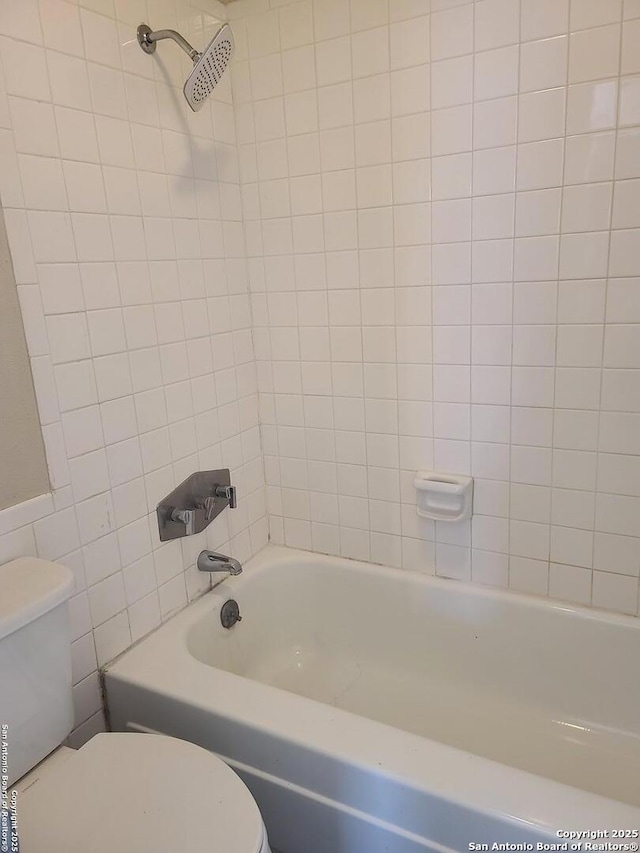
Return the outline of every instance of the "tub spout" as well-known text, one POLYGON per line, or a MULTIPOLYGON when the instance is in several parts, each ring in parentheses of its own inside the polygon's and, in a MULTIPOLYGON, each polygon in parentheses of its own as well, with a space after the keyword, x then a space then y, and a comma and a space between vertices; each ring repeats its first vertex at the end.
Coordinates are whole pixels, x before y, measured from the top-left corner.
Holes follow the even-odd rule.
POLYGON ((197 561, 197 569, 204 572, 228 572, 233 575, 239 575, 242 571, 242 566, 238 560, 226 555, 206 550, 203 550, 199 555, 197 561))

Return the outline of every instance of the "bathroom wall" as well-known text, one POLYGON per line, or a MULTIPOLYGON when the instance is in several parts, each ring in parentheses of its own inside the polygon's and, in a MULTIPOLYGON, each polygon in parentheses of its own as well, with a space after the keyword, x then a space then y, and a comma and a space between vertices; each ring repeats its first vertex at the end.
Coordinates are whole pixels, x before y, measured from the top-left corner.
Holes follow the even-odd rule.
POLYGON ((49 491, 49 483, 42 437, 17 293, 2 211, 0 206, 0 365, 0 410, 2 414, 2 440, 0 444, 0 509, 13 505, 49 491))
POLYGON ((240 0, 227 8, 239 44, 233 79, 272 541, 637 614, 638 608, 640 484, 640 9, 636 0, 276 0, 240 0), (446 526, 416 517, 413 473, 424 468, 475 476, 475 508, 472 522, 446 526))
POLYGON ((28 344, 53 493, 0 512, 0 563, 28 553, 59 561, 74 569, 77 590, 71 602, 76 730, 73 742, 80 742, 102 725, 96 669, 202 592, 210 580, 194 570, 194 557, 206 542, 246 559, 267 540, 256 384, 231 91, 228 77, 202 112, 193 115, 180 92, 191 63, 175 44, 164 41, 153 58, 144 54, 135 40, 136 26, 149 16, 150 26, 178 28, 200 48, 214 33, 213 16, 224 8, 208 0, 151 0, 81 0, 0 0, 0 190, 28 344), (204 535, 160 546, 154 512, 157 501, 194 470, 229 466, 240 497, 237 511, 222 514, 204 535))
POLYGON ((30 553, 67 563, 77 576, 72 608, 77 744, 102 725, 96 669, 205 589, 192 563, 205 542, 245 559, 267 541, 264 472, 272 541, 634 613, 638 613, 640 478, 640 12, 639 0, 261 0, 237 0, 224 8, 211 0, 0 0, 0 189, 53 492, 0 511, 0 563, 30 553), (194 469, 229 466, 240 495, 239 510, 222 515, 205 535, 159 547, 153 510, 158 500, 194 469), (224 13, 231 19, 238 47, 232 70, 203 111, 192 115, 180 92, 190 61, 169 41, 148 58, 134 41, 137 23, 178 28, 200 47, 224 13), (416 518, 413 476, 422 467, 474 475, 475 513, 471 524, 436 526, 416 518))

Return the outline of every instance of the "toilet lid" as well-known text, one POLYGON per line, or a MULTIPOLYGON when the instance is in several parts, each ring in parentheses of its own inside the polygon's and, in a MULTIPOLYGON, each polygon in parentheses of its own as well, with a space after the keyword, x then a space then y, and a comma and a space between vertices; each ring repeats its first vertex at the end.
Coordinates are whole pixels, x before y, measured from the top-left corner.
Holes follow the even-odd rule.
POLYGON ((258 807, 243 782, 227 765, 206 750, 184 741, 162 735, 111 733, 97 735, 71 757, 50 773, 33 774, 34 780, 19 796, 17 807, 20 847, 29 853, 111 853, 120 850, 130 853, 237 853, 259 853, 264 839, 264 828, 258 807))

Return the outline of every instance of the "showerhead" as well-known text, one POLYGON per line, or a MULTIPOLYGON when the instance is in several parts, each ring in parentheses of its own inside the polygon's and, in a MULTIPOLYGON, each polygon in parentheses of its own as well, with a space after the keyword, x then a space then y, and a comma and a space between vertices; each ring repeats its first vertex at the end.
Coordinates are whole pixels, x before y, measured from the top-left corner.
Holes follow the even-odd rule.
POLYGON ((194 65, 183 89, 186 100, 193 111, 199 111, 221 78, 235 51, 235 45, 231 28, 228 24, 223 24, 204 51, 200 53, 191 46, 180 34, 173 30, 163 30, 153 31, 145 24, 141 24, 137 31, 137 39, 142 49, 147 53, 154 53, 157 41, 168 38, 173 40, 193 59, 194 65))
POLYGON ((235 47, 232 31, 228 24, 224 24, 219 30, 206 48, 195 62, 192 70, 184 86, 184 93, 187 101, 192 110, 198 111, 202 106, 221 78, 234 53, 235 47))

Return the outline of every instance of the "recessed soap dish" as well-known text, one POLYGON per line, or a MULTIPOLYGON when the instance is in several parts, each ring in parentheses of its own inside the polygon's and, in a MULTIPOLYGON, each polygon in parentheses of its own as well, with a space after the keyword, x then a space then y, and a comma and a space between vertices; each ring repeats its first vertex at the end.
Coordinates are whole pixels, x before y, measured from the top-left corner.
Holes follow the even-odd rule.
POLYGON ((439 521, 448 521, 453 522, 460 521, 470 518, 472 511, 473 489, 473 479, 470 477, 452 474, 447 474, 431 471, 418 471, 413 482, 417 492, 416 512, 419 516, 439 521))

